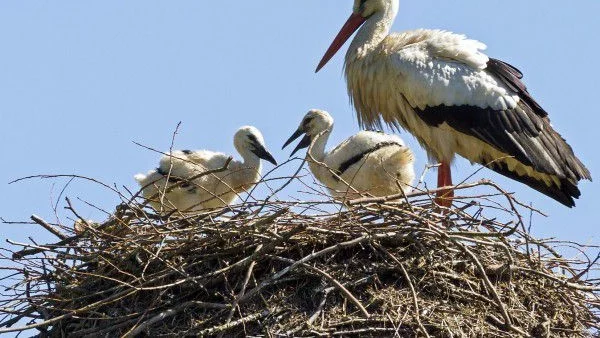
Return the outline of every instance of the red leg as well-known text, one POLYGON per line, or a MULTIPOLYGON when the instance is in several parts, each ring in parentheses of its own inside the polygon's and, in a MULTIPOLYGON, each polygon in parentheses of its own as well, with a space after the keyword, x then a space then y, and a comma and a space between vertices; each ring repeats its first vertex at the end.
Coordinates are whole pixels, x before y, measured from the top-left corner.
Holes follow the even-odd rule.
MULTIPOLYGON (((443 160, 438 168, 438 188, 449 186, 452 186, 451 170, 450 163, 444 161, 443 160)), ((454 196, 454 191, 451 189, 445 189, 437 191, 435 202, 439 205, 443 207, 450 207, 452 204, 452 199, 454 196)))

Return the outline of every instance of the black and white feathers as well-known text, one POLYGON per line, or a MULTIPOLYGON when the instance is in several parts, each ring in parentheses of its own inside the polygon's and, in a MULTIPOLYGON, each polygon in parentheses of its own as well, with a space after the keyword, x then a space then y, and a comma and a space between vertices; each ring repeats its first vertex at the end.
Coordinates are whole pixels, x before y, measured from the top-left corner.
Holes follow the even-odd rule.
POLYGON ((234 145, 243 161, 232 160, 226 170, 213 173, 207 175, 206 172, 223 168, 231 156, 225 154, 206 150, 199 150, 195 151, 185 150, 175 151, 161 158, 158 168, 150 171, 146 174, 139 174, 134 177, 143 189, 143 194, 150 202, 154 209, 160 212, 176 210, 183 212, 197 211, 221 207, 233 203, 240 193, 249 189, 260 180, 261 164, 261 158, 275 164, 275 159, 266 149, 263 137, 259 130, 253 127, 246 126, 239 129, 234 136, 234 145))
POLYGON ((410 191, 415 176, 414 171, 414 155, 399 136, 371 131, 362 131, 348 138, 330 151, 325 152, 325 146, 333 128, 333 119, 327 112, 319 110, 311 110, 306 114, 297 130, 284 145, 284 147, 300 136, 305 135, 292 154, 299 150, 310 146, 307 156, 310 169, 314 176, 327 187, 334 198, 342 200, 355 198, 362 195, 385 196, 410 191))
POLYGON ((389 33, 399 7, 398 0, 366 0, 361 4, 356 0, 352 19, 357 21, 331 44, 337 48, 342 40, 348 38, 354 29, 359 29, 346 55, 345 68, 348 90, 357 113, 359 122, 370 129, 379 128, 384 124, 407 130, 412 133, 433 158, 442 163, 450 163, 455 155, 459 154, 472 162, 482 164, 501 174, 526 184, 569 207, 574 206, 574 199, 580 196, 578 181, 592 177, 565 140, 552 127, 546 111, 534 100, 521 80, 521 72, 509 64, 489 57, 482 52, 486 47, 483 43, 446 31, 421 29, 394 34, 389 33))

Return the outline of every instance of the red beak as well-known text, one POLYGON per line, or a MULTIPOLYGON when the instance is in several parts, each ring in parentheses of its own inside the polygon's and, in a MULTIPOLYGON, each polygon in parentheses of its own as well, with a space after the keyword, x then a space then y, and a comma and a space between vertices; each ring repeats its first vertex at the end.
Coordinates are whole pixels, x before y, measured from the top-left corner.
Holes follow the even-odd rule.
POLYGON ((332 58, 348 39, 366 20, 366 18, 364 18, 359 14, 353 13, 346 22, 324 55, 316 69, 316 73, 329 62, 328 61, 332 58))

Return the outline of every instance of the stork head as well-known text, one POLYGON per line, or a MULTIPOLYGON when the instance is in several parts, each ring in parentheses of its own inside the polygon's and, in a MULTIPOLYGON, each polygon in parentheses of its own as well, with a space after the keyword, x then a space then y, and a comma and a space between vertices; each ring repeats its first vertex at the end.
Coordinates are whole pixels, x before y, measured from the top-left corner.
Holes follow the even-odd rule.
POLYGON ((353 12, 348 19, 324 55, 317 67, 316 72, 323 68, 327 63, 337 52, 355 31, 363 25, 369 18, 377 13, 383 13, 389 11, 395 16, 398 10, 399 4, 399 0, 354 0, 353 12))
POLYGON ((236 133, 234 137, 234 145, 237 151, 243 156, 249 152, 257 156, 258 158, 263 159, 277 166, 277 163, 273 156, 267 151, 263 136, 259 130, 252 126, 242 126, 236 133))
POLYGON ((392 6, 398 7, 398 0, 354 0, 353 14, 358 14, 364 18, 368 18, 372 15, 377 12, 384 11, 392 6))
POLYGON ((311 109, 304 117, 298 128, 285 143, 282 148, 284 148, 301 136, 305 135, 293 151, 290 156, 292 156, 301 149, 307 148, 315 139, 318 136, 325 131, 329 130, 330 132, 333 127, 333 119, 329 113, 325 111, 316 109, 311 109))

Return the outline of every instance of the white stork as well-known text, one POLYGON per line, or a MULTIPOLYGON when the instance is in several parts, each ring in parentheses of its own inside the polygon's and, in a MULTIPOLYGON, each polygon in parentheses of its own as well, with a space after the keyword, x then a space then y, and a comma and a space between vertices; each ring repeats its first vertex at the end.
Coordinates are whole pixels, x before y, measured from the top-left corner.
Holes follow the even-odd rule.
POLYGON ((175 209, 183 212, 217 208, 231 204, 241 192, 249 190, 259 181, 261 170, 261 159, 277 164, 274 158, 266 149, 263 137, 259 130, 250 126, 240 128, 234 135, 234 146, 244 161, 231 161, 226 170, 204 175, 208 171, 220 169, 225 166, 231 156, 225 154, 206 150, 189 151, 191 150, 174 151, 169 155, 162 156, 158 169, 150 171, 146 175, 142 174, 135 175, 135 178, 143 189, 143 195, 148 198, 155 211, 171 211, 175 209))
MULTIPOLYGON (((330 60, 352 34, 360 28, 345 57, 345 72, 349 93, 362 126, 369 128, 381 127, 382 123, 411 132, 432 157, 441 164, 438 170, 438 187, 452 186, 450 165, 456 153, 469 160, 483 165, 505 176, 523 183, 569 207, 574 206, 574 198, 579 198, 578 180, 591 179, 591 174, 573 153, 572 149, 552 127, 546 111, 535 101, 521 81, 522 73, 514 67, 502 61, 490 58, 481 51, 487 47, 482 43, 451 32, 436 30, 417 30, 394 34, 388 34, 399 9, 399 0, 355 0, 352 14, 323 57, 317 68, 317 72, 330 60)), ((442 191, 438 195, 438 202, 446 207, 451 204, 452 191, 442 191)))
POLYGON ((406 193, 410 192, 414 177, 414 157, 412 151, 406 146, 400 137, 373 131, 362 131, 348 138, 329 152, 325 152, 326 144, 333 128, 333 119, 328 112, 314 109, 309 111, 304 117, 299 127, 285 143, 284 148, 305 133, 304 137, 292 152, 291 157, 299 150, 310 146, 307 158, 310 169, 314 176, 327 187, 334 198, 341 200, 356 198, 363 194, 369 194, 375 196, 386 196, 402 192, 406 193))

